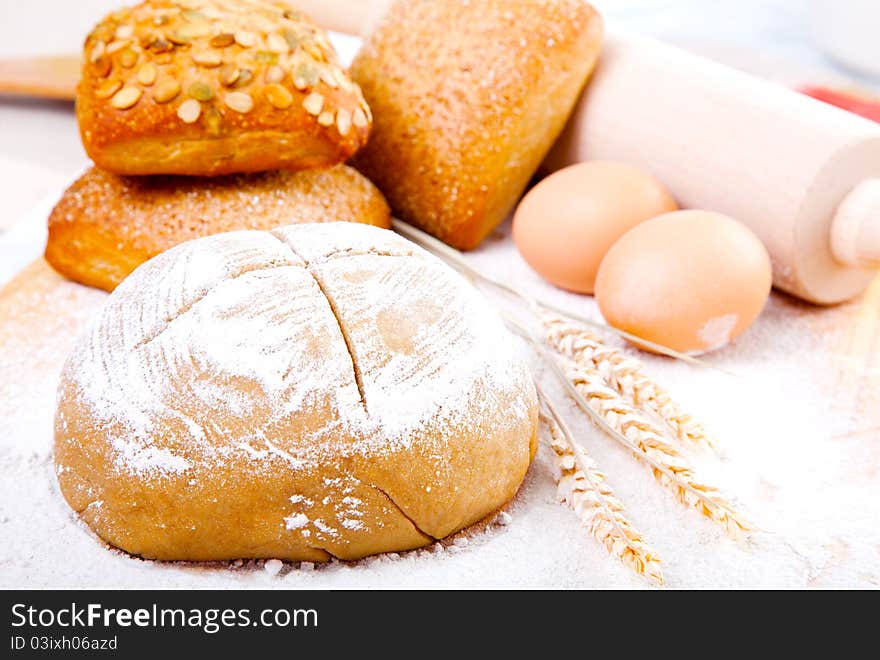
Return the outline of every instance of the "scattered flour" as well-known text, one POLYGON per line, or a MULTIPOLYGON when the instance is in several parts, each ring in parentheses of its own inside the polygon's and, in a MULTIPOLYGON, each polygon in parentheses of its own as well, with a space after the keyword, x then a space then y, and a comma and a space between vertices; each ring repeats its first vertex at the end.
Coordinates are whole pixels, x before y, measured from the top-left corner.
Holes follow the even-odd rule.
MULTIPOLYGON (((857 350, 864 338, 850 330, 861 309, 858 301, 832 309, 814 308, 775 293, 764 313, 748 332, 706 359, 736 376, 641 354, 651 373, 715 432, 723 448, 724 460, 702 459, 699 468, 733 494, 769 533, 758 535, 747 545, 730 542, 710 523, 674 502, 654 481, 647 469, 592 428, 536 364, 535 368, 574 431, 597 460, 636 525, 660 553, 669 586, 680 588, 721 587, 879 587, 880 509, 880 356, 868 360, 857 350)), ((470 543, 451 554, 440 543, 396 557, 382 556, 351 563, 295 564, 285 573, 276 562, 234 562, 202 565, 145 561, 104 546, 71 511, 59 493, 51 453, 55 394, 60 368, 72 344, 68 337, 101 311, 105 294, 66 283, 51 301, 68 326, 47 328, 37 350, 23 338, 5 335, 0 343, 0 399, 11 412, 0 420, 0 587, 159 588, 244 588, 265 585, 267 563, 279 588, 643 588, 647 585, 605 554, 580 526, 576 517, 556 500, 551 454, 542 446, 518 496, 486 529, 466 531, 470 543)), ((469 257, 480 267, 545 299, 579 312, 598 316, 593 300, 558 291, 540 281, 519 258, 504 229, 469 257)), ((21 318, 29 305, 47 305, 49 300, 22 301, 21 318)))
POLYGON ((256 462, 280 456, 295 469, 314 466, 335 450, 364 455, 405 449, 423 427, 457 429, 476 420, 491 420, 506 399, 517 402, 495 424, 500 431, 527 417, 527 399, 509 394, 528 390, 529 375, 498 319, 458 275, 412 244, 390 233, 364 225, 298 225, 269 232, 234 232, 175 247, 143 266, 117 288, 89 333, 84 334, 64 369, 74 388, 66 396, 79 402, 98 423, 115 429, 116 462, 123 470, 157 478, 185 469, 188 460, 217 465, 242 451, 256 462), (321 400, 330 400, 333 414, 293 451, 268 438, 274 424, 321 400), (149 439, 168 429, 186 449, 187 458, 175 456, 173 447, 157 451, 149 439), (401 323, 413 323, 408 346, 398 346, 389 360, 386 343, 401 323), (320 439, 338 429, 359 440, 333 448, 320 439), (232 430, 243 414, 265 422, 240 434, 232 430), (400 310, 422 309, 431 306, 421 319, 400 316, 400 310))

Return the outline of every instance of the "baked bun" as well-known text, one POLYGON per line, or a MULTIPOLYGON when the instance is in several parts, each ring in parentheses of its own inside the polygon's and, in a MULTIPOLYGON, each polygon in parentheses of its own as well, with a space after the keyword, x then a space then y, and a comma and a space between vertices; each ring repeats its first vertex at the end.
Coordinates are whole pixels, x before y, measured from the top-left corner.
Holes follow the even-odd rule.
POLYGON ((390 228, 389 208, 382 195, 369 181, 352 168, 339 165, 329 169, 294 172, 280 171, 202 179, 187 177, 123 177, 92 168, 69 187, 50 214, 45 258, 56 271, 74 281, 111 291, 142 262, 182 242, 222 232, 244 229, 269 229, 294 223, 350 221, 390 228))
POLYGON ((384 192, 395 214, 460 249, 473 248, 507 216, 563 127, 598 57, 602 33, 601 18, 584 0, 403 0, 395 2, 355 59, 349 72, 360 86, 374 114, 373 134, 368 145, 355 158, 354 164, 384 192))
POLYGON ((443 263, 390 231, 351 223, 328 223, 222 234, 178 245, 141 266, 114 291, 91 330, 80 338, 62 371, 55 428, 56 471, 63 496, 102 539, 133 554, 168 560, 215 560, 270 557, 291 560, 353 559, 374 553, 420 547, 483 519, 511 499, 522 481, 536 447, 537 399, 530 375, 502 322, 467 282, 443 263))
POLYGON ((102 169, 125 175, 174 174, 206 176, 277 169, 308 169, 342 163, 366 142, 372 118, 359 89, 341 69, 335 53, 324 32, 286 4, 269 0, 149 0, 109 15, 87 37, 76 106, 81 135, 86 152, 102 169))

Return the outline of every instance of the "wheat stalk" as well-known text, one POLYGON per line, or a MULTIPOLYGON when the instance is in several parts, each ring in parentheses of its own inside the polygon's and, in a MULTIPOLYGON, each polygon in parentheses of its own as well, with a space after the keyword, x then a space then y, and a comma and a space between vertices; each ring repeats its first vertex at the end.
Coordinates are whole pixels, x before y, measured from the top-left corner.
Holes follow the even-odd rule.
POLYGON ((595 369, 614 389, 631 400, 636 406, 653 413, 682 441, 698 446, 714 447, 715 443, 708 435, 702 425, 680 407, 666 391, 644 373, 642 363, 617 349, 603 344, 593 333, 555 314, 546 313, 541 316, 547 341, 559 352, 583 367, 595 369))
POLYGON ((636 456, 648 462, 658 482, 676 495, 680 502, 700 512, 722 526, 730 536, 739 537, 752 527, 719 490, 700 481, 692 468, 673 446, 668 443, 655 425, 607 385, 599 372, 573 364, 564 376, 578 396, 580 407, 593 411, 604 422, 603 427, 634 452, 636 456))
POLYGON ((664 581, 658 557, 628 520, 624 507, 614 495, 597 465, 574 440, 570 432, 547 399, 542 396, 542 402, 548 411, 541 413, 541 422, 547 431, 550 445, 554 452, 557 468, 557 492, 561 500, 577 513, 586 529, 611 555, 616 557, 635 572, 662 586, 664 581))
POLYGON ((529 342, 583 411, 608 435, 647 463, 660 484, 675 494, 680 502, 698 511, 723 527, 730 537, 737 538, 754 528, 717 489, 702 483, 697 479, 693 469, 678 452, 664 438, 662 433, 651 421, 641 414, 618 393, 607 385, 599 372, 573 363, 568 374, 563 371, 556 359, 541 342, 519 324, 508 318, 507 323, 510 328, 529 342))

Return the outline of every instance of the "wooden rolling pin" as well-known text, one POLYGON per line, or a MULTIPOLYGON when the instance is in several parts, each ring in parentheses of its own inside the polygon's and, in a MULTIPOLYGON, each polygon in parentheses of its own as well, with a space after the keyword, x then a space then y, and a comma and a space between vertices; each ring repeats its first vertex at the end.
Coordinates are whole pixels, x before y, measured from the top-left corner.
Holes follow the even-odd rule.
MULTIPOLYGON (((681 50, 645 38, 611 35, 606 42, 599 66, 567 128, 545 165, 550 170, 589 159, 619 160, 646 167, 668 186, 682 206, 725 212, 750 226, 764 242, 773 260, 775 286, 814 303, 831 304, 854 298, 868 286, 880 267, 880 126, 792 91, 681 50)), ((354 4, 339 0, 303 0, 299 4, 326 28, 361 34, 388 8, 389 0, 365 0, 354 4)))
POLYGON ((618 160, 642 166, 667 185, 682 206, 723 212, 749 225, 765 243, 773 260, 775 286, 809 301, 828 305, 849 299, 864 291, 880 266, 880 125, 695 55, 642 37, 611 35, 605 43, 599 66, 568 126, 544 165, 549 171, 583 160, 618 160))

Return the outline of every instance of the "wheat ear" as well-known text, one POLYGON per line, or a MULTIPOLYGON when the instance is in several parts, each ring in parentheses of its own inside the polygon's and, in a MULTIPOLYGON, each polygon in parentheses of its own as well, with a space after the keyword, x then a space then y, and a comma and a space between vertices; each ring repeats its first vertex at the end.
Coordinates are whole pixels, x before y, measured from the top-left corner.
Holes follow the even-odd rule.
POLYGON ((723 527, 729 535, 737 538, 752 527, 718 489, 700 482, 697 478, 693 469, 672 445, 665 440, 661 431, 615 391, 608 386, 598 371, 573 364, 568 371, 567 380, 577 395, 576 400, 582 408, 592 412, 601 419, 603 428, 633 451, 636 456, 648 462, 659 483, 675 494, 682 503, 697 510, 723 527))
POLYGON ((619 350, 604 344, 591 332, 555 314, 542 314, 542 320, 547 340, 553 348, 583 367, 597 370, 606 381, 621 394, 629 398, 636 406, 653 413, 668 426, 678 439, 697 446, 714 447, 715 443, 700 424, 674 401, 666 391, 644 373, 642 363, 619 350))
POLYGON ((692 469, 674 447, 670 445, 653 423, 642 415, 617 392, 608 386, 598 371, 573 364, 568 375, 563 371, 554 355, 537 338, 515 321, 506 318, 508 327, 529 342, 583 411, 608 435, 648 464, 659 483, 675 494, 682 503, 697 510, 722 526, 729 535, 736 538, 754 528, 717 489, 699 482, 692 469))
POLYGON ((611 555, 616 557, 635 572, 662 586, 664 582, 659 558, 629 522, 624 507, 614 495, 597 465, 574 440, 569 430, 548 401, 542 397, 546 412, 542 411, 540 419, 549 437, 549 443, 554 452, 558 470, 557 491, 561 501, 565 502, 580 518, 585 528, 611 555))

